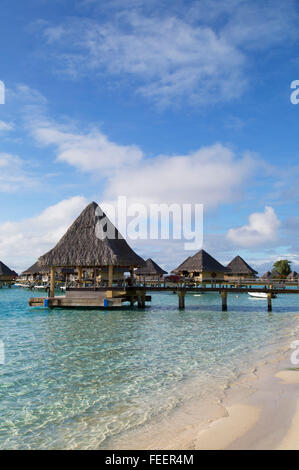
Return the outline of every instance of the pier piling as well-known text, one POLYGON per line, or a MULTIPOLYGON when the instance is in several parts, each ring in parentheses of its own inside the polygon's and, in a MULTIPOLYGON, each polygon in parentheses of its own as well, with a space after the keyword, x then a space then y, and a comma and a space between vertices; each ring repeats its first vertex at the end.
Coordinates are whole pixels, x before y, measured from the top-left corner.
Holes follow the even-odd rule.
POLYGON ((179 309, 184 309, 185 307, 185 292, 181 291, 179 291, 178 294, 179 305, 179 309))
POLYGON ((268 306, 268 312, 272 312, 272 294, 270 293, 267 294, 268 306))
POLYGON ((222 301, 222 311, 227 311, 227 293, 226 291, 222 291, 221 293, 222 301))

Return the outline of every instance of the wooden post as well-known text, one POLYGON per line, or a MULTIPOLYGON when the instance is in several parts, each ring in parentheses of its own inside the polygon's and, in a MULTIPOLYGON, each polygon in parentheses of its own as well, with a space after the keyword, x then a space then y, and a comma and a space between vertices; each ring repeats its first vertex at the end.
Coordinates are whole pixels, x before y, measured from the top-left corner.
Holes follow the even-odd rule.
POLYGON ((225 291, 221 291, 222 301, 222 311, 227 311, 227 292, 225 291))
POLYGON ((78 281, 79 287, 81 287, 82 281, 83 270, 82 267, 79 267, 77 268, 78 272, 78 281))
POLYGON ((108 287, 112 287, 113 283, 113 265, 109 265, 108 268, 108 287))
POLYGON ((268 306, 268 312, 272 312, 272 294, 270 293, 267 294, 268 306))
POLYGON ((184 309, 185 307, 185 292, 181 290, 178 291, 179 308, 180 309, 184 309))
POLYGON ((56 273, 55 267, 51 267, 50 276, 50 297, 55 297, 55 271, 56 273))

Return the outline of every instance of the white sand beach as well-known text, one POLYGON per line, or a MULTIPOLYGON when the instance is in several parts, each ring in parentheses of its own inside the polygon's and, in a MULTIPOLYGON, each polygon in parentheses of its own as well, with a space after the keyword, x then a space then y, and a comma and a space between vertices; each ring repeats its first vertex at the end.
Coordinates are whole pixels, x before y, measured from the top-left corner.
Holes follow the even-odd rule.
POLYGON ((250 374, 242 376, 238 381, 230 385, 225 392, 225 398, 216 402, 195 403, 184 405, 166 420, 144 429, 139 435, 134 433, 124 444, 122 448, 135 449, 161 449, 220 450, 299 450, 299 372, 289 361, 291 351, 285 351, 280 357, 274 357, 252 370, 250 374))

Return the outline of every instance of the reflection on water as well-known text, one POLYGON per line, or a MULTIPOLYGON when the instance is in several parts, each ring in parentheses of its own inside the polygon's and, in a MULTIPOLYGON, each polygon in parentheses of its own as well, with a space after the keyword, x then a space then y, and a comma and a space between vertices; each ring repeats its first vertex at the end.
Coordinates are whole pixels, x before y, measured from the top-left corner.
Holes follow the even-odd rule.
POLYGON ((245 294, 228 297, 229 312, 220 312, 221 303, 218 294, 206 294, 200 297, 186 295, 186 309, 180 312, 177 307, 177 296, 170 294, 154 294, 151 308, 141 311, 134 309, 111 311, 29 309, 26 302, 33 293, 15 289, 3 289, 0 293, 0 339, 5 342, 6 364, 0 367, 0 448, 85 448, 106 447, 107 439, 168 412, 181 402, 197 395, 201 397, 212 393, 260 358, 267 346, 271 348, 292 333, 297 316, 299 301, 296 296, 282 296, 273 302, 274 310, 270 316, 266 311, 266 301, 251 299, 245 294), (195 389, 189 385, 195 378, 202 385, 195 389))

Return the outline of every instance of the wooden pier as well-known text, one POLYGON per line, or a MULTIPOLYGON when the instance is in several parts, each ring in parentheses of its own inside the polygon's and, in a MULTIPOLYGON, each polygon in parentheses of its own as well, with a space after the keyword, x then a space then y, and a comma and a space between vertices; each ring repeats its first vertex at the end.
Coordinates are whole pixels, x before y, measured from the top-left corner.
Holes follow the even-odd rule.
POLYGON ((138 286, 128 287, 121 289, 118 287, 74 288, 67 289, 64 296, 59 296, 51 295, 47 298, 32 298, 28 301, 30 306, 56 308, 110 308, 121 307, 128 302, 132 306, 136 305, 141 309, 145 308, 147 302, 151 302, 151 296, 147 293, 156 292, 172 292, 178 295, 178 305, 179 309, 185 309, 185 299, 187 293, 220 293, 222 311, 228 311, 228 294, 237 294, 253 292, 266 293, 267 308, 270 313, 272 310, 272 298, 278 295, 285 294, 299 294, 299 289, 291 288, 267 287, 255 288, 246 285, 235 287, 231 285, 222 285, 220 286, 183 287, 165 286, 138 286))

